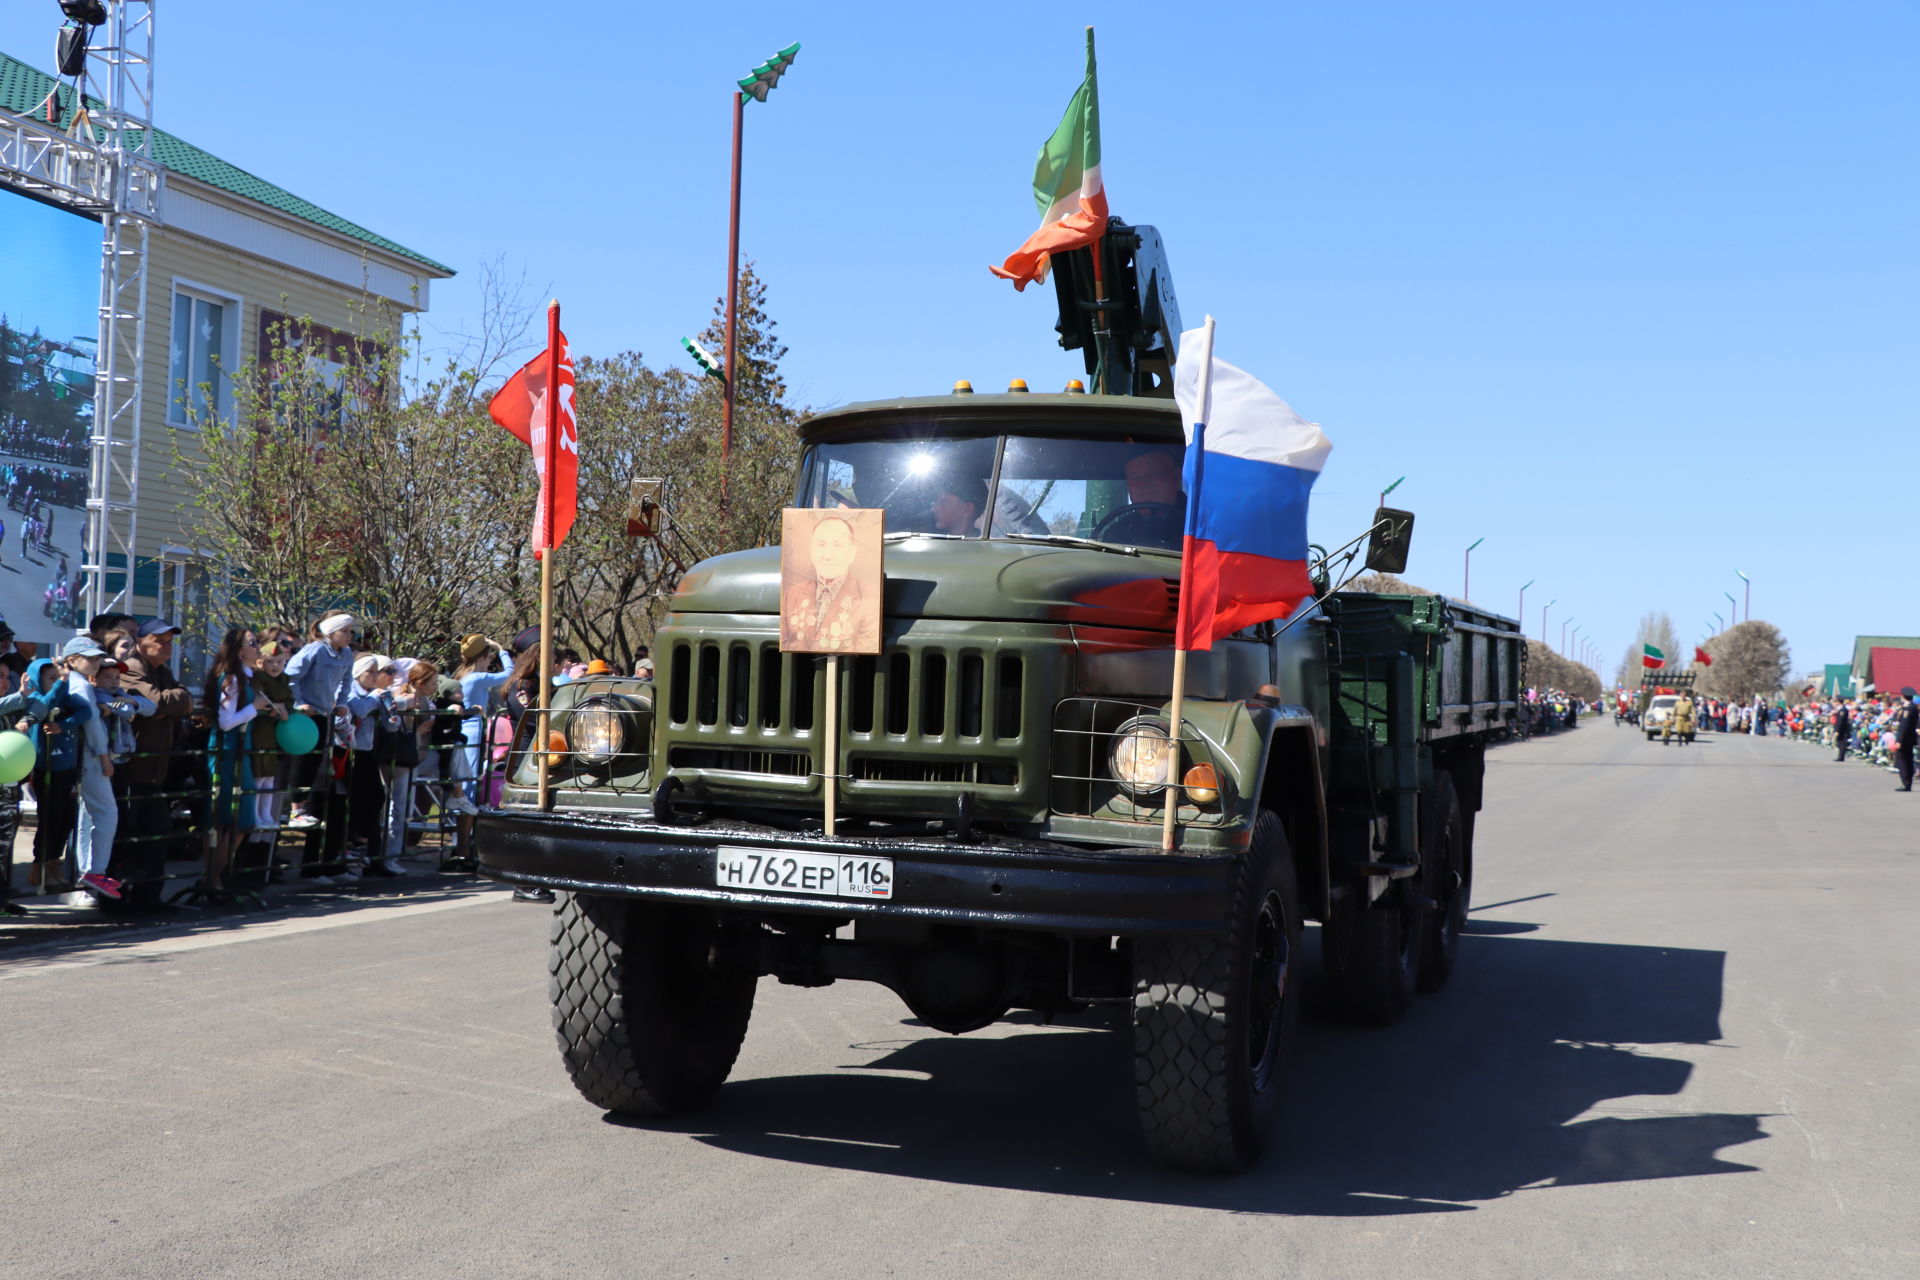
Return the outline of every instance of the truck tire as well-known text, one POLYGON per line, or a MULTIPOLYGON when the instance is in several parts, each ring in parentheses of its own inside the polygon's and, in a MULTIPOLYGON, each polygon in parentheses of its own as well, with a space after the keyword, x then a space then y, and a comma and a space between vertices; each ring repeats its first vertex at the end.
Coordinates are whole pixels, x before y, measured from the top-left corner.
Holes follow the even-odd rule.
POLYGON ((1146 1145, 1157 1158, 1178 1168, 1232 1173, 1250 1167, 1261 1154, 1277 1103, 1298 1015, 1299 987, 1296 961, 1301 926, 1291 854, 1279 817, 1264 810, 1257 816, 1249 854, 1241 861, 1231 916, 1218 932, 1135 939, 1132 1024, 1137 1108, 1146 1145))
POLYGON ((1425 928, 1417 984, 1420 991, 1433 992, 1443 987, 1453 972, 1470 902, 1471 884, 1470 831, 1450 775, 1442 770, 1422 804, 1422 885, 1425 893, 1437 906, 1423 911, 1425 928))
POLYGON ((710 1100, 730 1073, 749 1023, 757 975, 714 966, 712 942, 719 926, 713 912, 589 895, 561 894, 551 928, 550 995, 560 1050, 570 1078, 583 1097, 605 1110, 629 1116, 662 1116, 693 1110, 710 1100))
POLYGON ((1321 931, 1329 1010, 1337 1018, 1365 1025, 1388 1026, 1398 1022, 1409 1008, 1419 982, 1427 911, 1416 904, 1403 902, 1400 881, 1389 887, 1381 902, 1369 903, 1364 897, 1364 879, 1336 900, 1321 931))

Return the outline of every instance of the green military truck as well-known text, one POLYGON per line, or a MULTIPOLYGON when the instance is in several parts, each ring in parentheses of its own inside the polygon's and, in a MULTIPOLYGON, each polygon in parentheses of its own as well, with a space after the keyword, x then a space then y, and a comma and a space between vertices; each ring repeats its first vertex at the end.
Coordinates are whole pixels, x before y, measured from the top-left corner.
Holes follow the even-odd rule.
MULTIPOLYGON (((1105 244, 1109 334, 1096 328, 1086 249, 1056 265, 1064 345, 1085 347, 1090 375, 1131 394, 958 394, 853 405, 808 421, 794 505, 884 508, 884 615, 879 655, 840 659, 831 698, 821 655, 781 652, 779 549, 739 551, 692 565, 654 642, 655 683, 587 677, 559 689, 549 739, 550 805, 538 806, 533 752, 519 752, 503 802, 478 819, 481 870, 511 884, 556 889, 550 988, 562 1056, 576 1087, 595 1105, 630 1116, 670 1115, 706 1104, 730 1074, 762 977, 805 987, 858 979, 888 985, 927 1026, 962 1034, 1023 1008, 1051 1014, 1109 1004, 1126 1010, 1145 1143, 1163 1161, 1198 1169, 1244 1169, 1262 1151, 1303 995, 1299 959, 1303 925, 1319 922, 1328 1005, 1348 1018, 1387 1025, 1452 972, 1468 905, 1486 745, 1516 720, 1523 650, 1517 623, 1442 597, 1337 591, 1334 556, 1315 564, 1316 597, 1286 622, 1252 627, 1190 657, 1182 724, 1170 725, 1171 639, 1181 566, 1179 504, 1149 482, 1182 448, 1181 418, 1164 388, 1178 320, 1152 231, 1115 222, 1105 244), (938 527, 932 509, 961 484, 985 510, 958 532, 938 527), (1168 757, 1176 751, 1178 844, 1161 849, 1168 757), (838 785, 836 829, 823 829, 826 774, 838 785), (830 706, 837 749, 822 758, 830 706)), ((1404 565, 1404 521, 1379 520, 1367 558, 1375 567, 1404 565)))

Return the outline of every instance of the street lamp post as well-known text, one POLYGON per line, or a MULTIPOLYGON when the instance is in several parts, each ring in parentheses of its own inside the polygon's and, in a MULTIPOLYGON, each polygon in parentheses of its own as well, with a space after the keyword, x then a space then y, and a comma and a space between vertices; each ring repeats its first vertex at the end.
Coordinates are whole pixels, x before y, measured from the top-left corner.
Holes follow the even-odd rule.
POLYGON ((1721 615, 1716 612, 1712 615, 1715 619, 1716 627, 1714 632, 1715 636, 1725 629, 1725 622, 1721 615))
POLYGON ((1742 571, 1736 570, 1736 574, 1745 584, 1744 592, 1745 598, 1745 621, 1751 621, 1751 579, 1742 571))
POLYGON ((1520 620, 1524 628, 1524 599, 1525 591, 1533 584, 1534 580, 1528 580, 1519 590, 1516 618, 1520 620))
POLYGON ((1547 604, 1542 607, 1542 621, 1541 642, 1544 647, 1547 636, 1547 614, 1554 603, 1557 603, 1557 598, 1550 600, 1547 604))
POLYGON ((1731 593, 1723 591, 1723 596, 1729 600, 1730 606, 1729 615, 1734 623, 1738 623, 1740 619, 1739 603, 1731 593))
POLYGON ((1574 620, 1570 615, 1569 617, 1563 620, 1562 641, 1560 648, 1560 652, 1564 654, 1567 647, 1567 643, 1568 629, 1574 620))
POLYGON ((726 501, 727 477, 737 388, 736 353, 742 153, 744 105, 749 98, 763 103, 797 55, 800 44, 796 42, 782 49, 738 82, 732 94, 732 154, 729 235, 729 262, 725 335, 721 455, 722 502, 726 501))
POLYGON ((1466 548, 1464 559, 1462 600, 1470 602, 1470 558, 1472 550, 1485 541, 1483 537, 1476 540, 1466 548))

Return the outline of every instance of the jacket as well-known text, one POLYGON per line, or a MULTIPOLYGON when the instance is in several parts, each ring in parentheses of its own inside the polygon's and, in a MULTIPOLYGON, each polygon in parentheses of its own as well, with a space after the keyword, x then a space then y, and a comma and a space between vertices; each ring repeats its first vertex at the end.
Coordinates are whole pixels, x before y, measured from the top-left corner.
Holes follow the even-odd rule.
POLYGON ((43 710, 31 733, 37 753, 36 769, 56 773, 76 769, 79 763, 83 726, 93 713, 91 700, 75 700, 64 677, 49 659, 35 659, 25 673, 26 689, 34 691, 25 695, 28 702, 39 706, 43 710), (47 691, 38 692, 43 675, 51 669, 56 677, 47 691), (60 732, 46 732, 56 726, 60 732))
POLYGON ((325 639, 311 641, 288 661, 283 673, 293 689, 296 703, 310 706, 323 715, 329 714, 347 699, 353 664, 357 655, 350 647, 335 650, 325 639))
POLYGON ((149 669, 145 660, 137 654, 128 659, 123 685, 126 690, 154 704, 155 711, 134 721, 136 756, 125 765, 126 781, 132 785, 154 788, 165 784, 173 753, 179 748, 194 706, 193 694, 181 686, 171 670, 162 664, 149 669))

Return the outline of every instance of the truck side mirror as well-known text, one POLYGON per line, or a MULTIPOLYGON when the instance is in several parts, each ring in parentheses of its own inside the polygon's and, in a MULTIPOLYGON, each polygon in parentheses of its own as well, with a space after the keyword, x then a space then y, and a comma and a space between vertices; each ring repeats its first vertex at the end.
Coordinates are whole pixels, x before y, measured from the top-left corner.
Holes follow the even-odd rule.
POLYGON ((1404 572, 1408 562, 1414 514, 1408 511, 1382 507, 1377 509, 1369 542, 1365 563, 1368 570, 1398 575, 1404 572))
POLYGON ((660 477, 631 478, 626 520, 626 532, 629 537, 656 538, 661 531, 658 526, 661 510, 658 500, 664 488, 665 480, 660 477))

